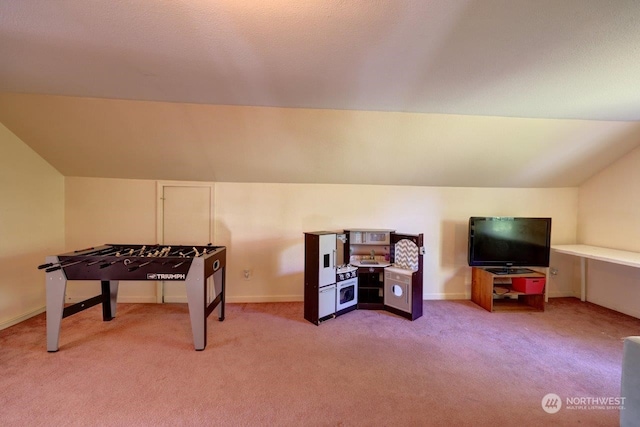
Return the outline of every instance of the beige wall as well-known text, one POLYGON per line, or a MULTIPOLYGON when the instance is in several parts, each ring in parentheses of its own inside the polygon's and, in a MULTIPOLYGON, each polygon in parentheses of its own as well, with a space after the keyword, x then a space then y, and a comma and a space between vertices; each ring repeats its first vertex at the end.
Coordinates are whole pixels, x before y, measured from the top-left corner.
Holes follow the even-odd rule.
MULTIPOLYGON (((578 242, 590 245, 640 252, 640 147, 633 151, 584 183, 579 190, 578 219, 578 242)), ((592 302, 640 318, 640 269, 594 261, 588 261, 587 274, 587 300, 592 302)), ((574 276, 579 277, 577 263, 575 259, 574 276)))
POLYGON ((640 252, 640 147, 591 178, 580 187, 578 217, 578 238, 580 243, 631 251, 640 252))
MULTIPOLYGON (((68 251, 110 243, 119 244, 147 244, 156 243, 156 181, 141 180, 107 179, 66 177, 65 186, 66 197, 65 201, 66 247, 68 251)), ((138 302, 155 302, 156 282, 128 282, 119 287, 119 301, 138 302)), ((70 281, 67 286, 67 301, 76 301, 99 294, 100 290, 99 282, 70 281)))
MULTIPOLYGON (((577 196, 577 189, 483 189, 431 187, 298 184, 216 183, 214 244, 228 246, 228 302, 303 300, 303 232, 354 227, 390 228, 409 233, 424 233, 426 244, 424 294, 425 299, 470 298, 470 271, 466 259, 466 229, 469 215, 552 216, 554 221, 552 240, 557 243, 569 243, 575 241, 577 196), (246 268, 252 271, 250 279, 245 281, 243 272, 246 268)), ((86 178, 67 178, 66 226, 67 248, 72 249, 110 242, 144 243, 156 242, 156 192, 155 181, 86 178)), ((120 301, 152 301, 155 297, 155 286, 141 284, 121 285, 120 301)), ((89 291, 97 292, 97 284, 70 285, 69 298, 79 298, 89 291)), ((551 290, 557 294, 567 290, 551 290)))
MULTIPOLYGON (((216 202, 217 243, 228 245, 230 254, 230 293, 239 300, 284 299, 301 299, 303 290, 303 232, 358 227, 389 228, 408 233, 424 233, 426 254, 424 260, 424 299, 462 299, 470 297, 470 269, 467 265, 467 222, 469 217, 475 215, 552 216, 554 221, 552 238, 554 242, 570 242, 575 240, 577 195, 577 189, 484 189, 432 187, 337 185, 301 185, 216 183, 216 202), (254 277, 247 281, 242 278, 242 269, 254 270, 254 277)), ((557 293, 566 291, 553 289, 557 293)))
POLYGON ((0 123, 0 330, 44 310, 45 302, 45 274, 36 267, 45 262, 45 256, 58 253, 64 248, 64 177, 21 141, 4 126, 0 123))
MULTIPOLYGON (((303 231, 356 227, 393 228, 403 232, 425 234, 424 299, 468 298, 470 291, 470 270, 466 264, 466 222, 471 215, 552 216, 553 220, 552 243, 559 244, 577 242, 640 251, 640 221, 640 193, 634 190, 640 180, 640 148, 625 157, 585 183, 581 188, 539 189, 515 189, 299 184, 216 183, 214 243, 228 247, 229 301, 281 301, 302 299, 303 267, 303 231), (242 276, 245 268, 253 271, 249 281, 242 276)), ((0 230, 0 329, 43 310, 45 294, 43 273, 35 268, 48 255, 104 243, 139 243, 158 241, 156 181, 69 177, 65 178, 4 127, 0 125, 0 230)), ((640 270, 590 261, 588 300, 640 318, 637 286, 640 270)), ((578 295, 579 274, 576 259, 552 253, 551 265, 559 274, 550 278, 550 296, 578 295)), ((150 282, 133 282, 121 287, 120 301, 151 302, 156 300, 156 285, 150 282)), ((77 300, 98 293, 98 283, 71 282, 68 288, 68 300, 77 300)))

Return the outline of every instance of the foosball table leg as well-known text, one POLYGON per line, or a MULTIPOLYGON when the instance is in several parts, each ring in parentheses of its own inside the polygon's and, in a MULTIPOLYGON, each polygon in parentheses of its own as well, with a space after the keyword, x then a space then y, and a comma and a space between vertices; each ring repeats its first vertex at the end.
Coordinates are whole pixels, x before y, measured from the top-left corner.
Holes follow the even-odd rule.
MULTIPOLYGON (((59 348, 59 339, 64 309, 64 300, 66 292, 66 287, 67 279, 62 269, 60 269, 46 274, 46 317, 47 349, 48 352, 56 352, 59 348)), ((58 257, 48 257, 46 262, 53 263, 58 263, 58 257)))
POLYGON ((221 296, 221 300, 218 307, 219 321, 223 321, 225 317, 225 276, 226 266, 217 270, 213 275, 214 279, 214 288, 216 296, 219 295, 221 296))
POLYGON ((109 281, 101 281, 101 287, 103 302, 102 301, 103 313, 103 321, 109 321, 116 317, 117 298, 118 288, 119 281, 115 280, 109 281))
POLYGON ((195 350, 201 351, 205 349, 206 345, 206 287, 204 275, 204 264, 202 258, 195 258, 192 262, 185 281, 186 292, 195 350))

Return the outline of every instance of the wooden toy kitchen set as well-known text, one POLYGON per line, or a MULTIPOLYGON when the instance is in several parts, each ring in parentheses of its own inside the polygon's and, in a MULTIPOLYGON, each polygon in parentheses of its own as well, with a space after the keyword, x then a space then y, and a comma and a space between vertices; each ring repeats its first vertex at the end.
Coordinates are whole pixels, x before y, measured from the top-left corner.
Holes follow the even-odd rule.
POLYGON ((422 315, 423 283, 423 234, 416 235, 402 234, 386 229, 349 229, 341 231, 327 231, 305 232, 304 311, 304 318, 317 325, 321 322, 341 315, 357 309, 385 310, 414 321, 422 315))

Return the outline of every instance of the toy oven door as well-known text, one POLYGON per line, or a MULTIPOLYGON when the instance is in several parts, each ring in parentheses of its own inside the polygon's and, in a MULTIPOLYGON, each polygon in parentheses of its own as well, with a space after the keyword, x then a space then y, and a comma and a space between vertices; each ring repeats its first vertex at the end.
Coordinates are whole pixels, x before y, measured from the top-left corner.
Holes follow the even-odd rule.
POLYGON ((336 302, 336 311, 339 311, 357 304, 357 278, 351 278, 337 283, 336 302))

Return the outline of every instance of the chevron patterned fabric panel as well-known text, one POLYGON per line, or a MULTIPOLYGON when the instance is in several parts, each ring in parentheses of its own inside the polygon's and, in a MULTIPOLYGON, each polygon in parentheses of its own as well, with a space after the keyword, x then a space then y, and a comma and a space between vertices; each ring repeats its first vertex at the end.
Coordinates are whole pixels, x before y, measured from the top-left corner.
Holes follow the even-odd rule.
POLYGON ((395 248, 395 265, 398 267, 414 271, 418 270, 419 249, 417 245, 413 242, 407 239, 403 239, 396 243, 395 248))

